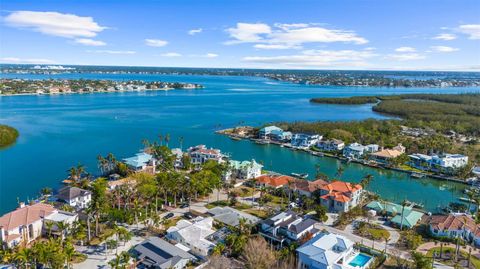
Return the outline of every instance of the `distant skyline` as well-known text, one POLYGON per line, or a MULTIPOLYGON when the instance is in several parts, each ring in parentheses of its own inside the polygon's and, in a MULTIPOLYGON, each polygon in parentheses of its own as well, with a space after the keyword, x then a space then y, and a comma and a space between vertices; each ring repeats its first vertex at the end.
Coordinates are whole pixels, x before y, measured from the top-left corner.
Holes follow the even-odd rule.
POLYGON ((2 2, 0 13, 0 63, 38 64, 95 65, 182 67, 305 69, 394 70, 429 70, 480 71, 480 1, 428 0, 380 1, 349 0, 331 1, 293 1, 277 0, 255 1, 207 1, 184 0, 170 1, 111 1, 50 1, 15 0, 2 2))

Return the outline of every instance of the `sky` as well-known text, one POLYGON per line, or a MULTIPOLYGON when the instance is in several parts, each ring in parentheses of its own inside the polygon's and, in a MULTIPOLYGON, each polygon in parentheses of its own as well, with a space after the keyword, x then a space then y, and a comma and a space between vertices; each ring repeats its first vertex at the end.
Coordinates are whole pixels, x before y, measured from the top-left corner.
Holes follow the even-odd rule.
POLYGON ((322 1, 298 0, 293 1, 279 0, 250 1, 244 0, 173 0, 169 1, 137 0, 108 0, 98 1, 84 0, 54 1, 32 0, 4 0, 0 5, 0 63, 146 66, 305 69, 406 70, 447 70, 480 71, 480 0, 326 0, 322 1))

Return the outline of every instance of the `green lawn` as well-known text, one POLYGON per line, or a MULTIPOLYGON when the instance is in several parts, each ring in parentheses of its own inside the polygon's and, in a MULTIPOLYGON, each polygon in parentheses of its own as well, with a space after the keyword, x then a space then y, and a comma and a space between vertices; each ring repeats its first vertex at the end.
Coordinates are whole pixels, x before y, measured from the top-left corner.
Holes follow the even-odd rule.
POLYGON ((247 213, 255 216, 262 219, 266 219, 269 215, 269 213, 267 211, 258 209, 245 209, 247 210, 242 210, 247 213))
MULTIPOLYGON (((480 259, 472 255, 470 259, 471 263, 476 268, 480 269, 480 259)), ((440 251, 440 247, 434 247, 427 252, 427 256, 432 258, 434 250, 437 254, 437 256, 440 254, 438 254, 440 251)), ((449 252, 452 253, 456 250, 455 249, 451 247, 443 247, 442 252, 443 253, 449 252)), ((461 247, 460 251, 461 255, 465 260, 468 256, 468 252, 464 250, 461 247)), ((451 261, 441 261, 443 262, 449 264, 447 265, 452 265, 454 264, 453 261, 449 260, 451 261)))

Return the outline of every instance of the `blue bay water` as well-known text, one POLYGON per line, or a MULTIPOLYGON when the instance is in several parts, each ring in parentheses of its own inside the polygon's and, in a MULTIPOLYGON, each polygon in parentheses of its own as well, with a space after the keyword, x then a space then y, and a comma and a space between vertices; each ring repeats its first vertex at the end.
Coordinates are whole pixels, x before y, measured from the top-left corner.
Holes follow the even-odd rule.
MULTIPOLYGON (((155 140, 159 134, 171 134, 170 146, 179 146, 178 137, 184 137, 184 147, 200 144, 218 148, 239 160, 254 158, 264 163, 267 169, 284 173, 305 172, 314 175, 317 163, 327 175, 334 176, 341 163, 335 159, 313 156, 272 145, 263 146, 245 141, 234 141, 226 137, 214 134, 215 130, 234 126, 240 123, 255 126, 274 121, 357 120, 368 118, 387 118, 371 111, 371 105, 349 106, 310 104, 309 99, 313 97, 341 97, 374 94, 389 94, 431 92, 439 93, 478 92, 479 88, 448 88, 442 89, 408 88, 333 87, 308 86, 272 81, 262 78, 246 77, 166 75, 105 74, 24 75, 3 73, 0 77, 40 79, 57 78, 76 78, 130 80, 134 79, 191 82, 202 84, 205 89, 144 92, 82 94, 43 96, 0 96, 0 123, 13 126, 21 132, 16 145, 0 151, 0 214, 15 208, 18 199, 23 200, 37 196, 40 189, 47 186, 57 188, 67 174, 67 169, 79 163, 86 165, 88 171, 97 173, 96 155, 112 152, 119 158, 129 157, 140 149, 142 139, 155 140)), ((427 209, 432 211, 458 199, 464 186, 460 184, 442 182, 429 179, 411 179, 406 174, 370 168, 351 163, 346 168, 341 179, 358 183, 365 174, 374 174, 374 179, 369 188, 388 200, 399 201, 406 199, 425 204, 427 209)))

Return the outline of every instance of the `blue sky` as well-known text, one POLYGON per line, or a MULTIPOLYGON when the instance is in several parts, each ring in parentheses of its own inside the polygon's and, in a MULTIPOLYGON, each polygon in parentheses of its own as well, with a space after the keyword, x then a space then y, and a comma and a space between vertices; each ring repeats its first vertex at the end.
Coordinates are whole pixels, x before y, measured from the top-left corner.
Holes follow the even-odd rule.
POLYGON ((146 66, 273 68, 344 69, 459 70, 480 70, 480 1, 445 0, 403 1, 370 0, 292 1, 273 0, 269 1, 200 1, 196 0, 148 1, 137 0, 107 1, 41 1, 2 1, 0 16, 0 62, 5 63, 25 63, 146 66))

